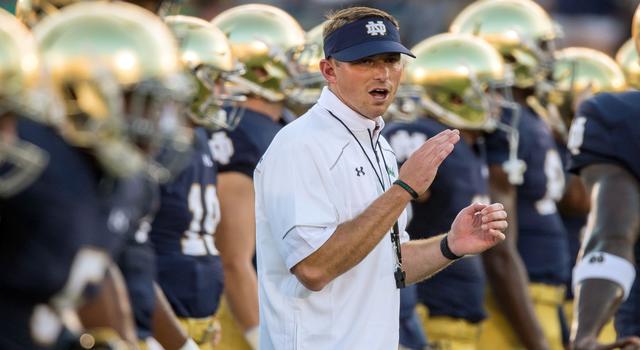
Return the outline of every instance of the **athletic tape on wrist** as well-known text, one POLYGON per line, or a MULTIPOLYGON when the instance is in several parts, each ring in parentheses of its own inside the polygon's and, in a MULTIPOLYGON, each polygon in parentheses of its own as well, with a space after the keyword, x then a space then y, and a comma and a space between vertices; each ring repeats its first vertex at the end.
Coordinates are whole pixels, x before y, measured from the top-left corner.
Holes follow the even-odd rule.
POLYGON ((252 348, 253 350, 258 349, 259 343, 259 326, 255 326, 244 333, 245 340, 247 341, 252 348))
POLYGON ((196 342, 192 339, 188 339, 179 350, 199 350, 199 348, 196 342))
POLYGON ((627 299, 634 281, 636 272, 634 265, 625 259, 605 252, 592 252, 583 257, 581 261, 577 263, 573 271, 573 283, 572 288, 575 290, 578 285, 585 280, 590 279, 602 279, 611 281, 617 284, 623 289, 624 293, 623 301, 627 299))

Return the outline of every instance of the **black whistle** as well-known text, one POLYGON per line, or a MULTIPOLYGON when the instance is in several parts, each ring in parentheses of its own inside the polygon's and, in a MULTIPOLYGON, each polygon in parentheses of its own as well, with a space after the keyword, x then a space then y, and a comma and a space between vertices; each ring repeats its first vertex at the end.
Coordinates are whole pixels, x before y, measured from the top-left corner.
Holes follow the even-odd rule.
POLYGON ((405 280, 406 276, 405 272, 399 267, 398 267, 394 273, 395 280, 396 284, 396 287, 399 289, 405 288, 406 286, 405 280))

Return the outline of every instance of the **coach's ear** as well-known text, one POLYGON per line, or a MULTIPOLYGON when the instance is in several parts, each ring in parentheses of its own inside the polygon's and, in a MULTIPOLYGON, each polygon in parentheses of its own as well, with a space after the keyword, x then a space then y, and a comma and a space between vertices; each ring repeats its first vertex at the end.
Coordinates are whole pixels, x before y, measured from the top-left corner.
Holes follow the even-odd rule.
POLYGON ((327 82, 328 84, 332 84, 336 82, 336 79, 335 68, 339 63, 339 62, 332 58, 328 58, 330 59, 322 59, 319 63, 320 71, 327 82))

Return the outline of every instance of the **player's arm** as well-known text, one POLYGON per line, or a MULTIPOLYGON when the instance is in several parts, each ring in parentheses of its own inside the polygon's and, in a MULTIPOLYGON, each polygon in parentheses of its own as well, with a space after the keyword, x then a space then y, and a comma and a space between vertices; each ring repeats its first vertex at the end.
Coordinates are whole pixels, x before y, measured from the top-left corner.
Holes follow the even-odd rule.
POLYGON ((125 281, 120 271, 116 265, 112 264, 107 270, 103 282, 97 295, 79 308, 78 313, 83 325, 87 330, 108 328, 116 331, 121 338, 127 342, 132 349, 137 349, 137 339, 133 314, 127 292, 125 281))
POLYGON ((152 318, 153 332, 153 337, 161 344, 164 349, 168 350, 197 349, 197 345, 189 338, 186 332, 180 324, 169 303, 161 289, 155 282, 154 285, 155 296, 156 300, 152 318))
POLYGON ((216 246, 220 253, 224 272, 225 296, 232 312, 242 329, 247 332, 257 327, 259 322, 258 307, 257 276, 252 261, 255 250, 255 219, 254 188, 252 179, 244 173, 233 171, 218 174, 218 196, 220 203, 221 219, 215 234, 216 246))
POLYGON ((501 165, 491 165, 489 169, 490 173, 490 195, 492 200, 503 204, 508 215, 508 225, 505 242, 485 251, 482 256, 487 276, 496 300, 524 346, 528 349, 549 349, 548 345, 543 334, 542 328, 535 314, 533 305, 528 288, 528 275, 517 248, 518 231, 516 201, 516 188, 508 182, 508 177, 501 165))
POLYGON ((565 192, 561 200, 558 204, 558 208, 559 212, 565 215, 588 215, 590 208, 590 203, 587 191, 582 179, 578 176, 572 174, 567 177, 567 184, 565 188, 565 192))
POLYGON ((622 301, 625 293, 625 288, 630 288, 633 278, 622 272, 628 270, 633 272, 634 250, 640 231, 640 186, 637 180, 624 168, 611 164, 598 164, 585 167, 580 174, 591 196, 591 205, 592 209, 590 220, 593 224, 587 234, 587 239, 583 254, 585 258, 578 263, 574 279, 578 278, 575 293, 575 317, 572 329, 571 342, 573 349, 600 349, 596 342, 597 335, 605 324, 613 315, 622 301), (611 278, 596 278, 597 269, 603 269, 608 276, 621 276, 621 280, 615 281, 611 278), (611 263, 616 261, 616 257, 623 258, 618 261, 620 265, 613 271, 606 271, 616 267, 611 263), (602 252, 613 255, 612 259, 605 255, 594 255, 602 252), (580 270, 583 277, 579 278, 577 274, 580 270))

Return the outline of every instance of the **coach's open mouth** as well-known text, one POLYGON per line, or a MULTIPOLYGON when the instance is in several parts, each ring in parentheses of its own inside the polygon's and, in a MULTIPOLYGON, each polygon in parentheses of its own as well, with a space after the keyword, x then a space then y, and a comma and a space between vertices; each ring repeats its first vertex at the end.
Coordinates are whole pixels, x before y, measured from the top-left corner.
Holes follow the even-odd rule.
POLYGON ((386 100, 386 99, 389 95, 389 90, 385 88, 377 88, 370 90, 369 93, 374 99, 382 101, 386 100))

